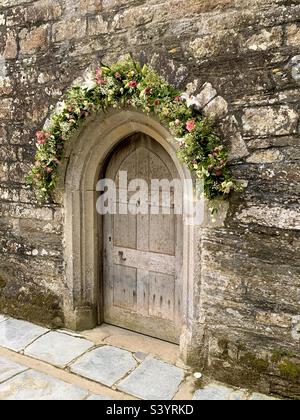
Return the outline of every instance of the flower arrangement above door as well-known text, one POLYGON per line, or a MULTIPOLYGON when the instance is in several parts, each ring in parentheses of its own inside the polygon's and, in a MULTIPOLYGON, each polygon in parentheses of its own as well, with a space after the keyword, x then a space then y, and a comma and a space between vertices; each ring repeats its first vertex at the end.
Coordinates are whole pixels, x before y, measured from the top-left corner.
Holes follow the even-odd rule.
POLYGON ((65 145, 84 122, 92 115, 101 111, 106 112, 113 108, 118 109, 135 108, 149 115, 156 116, 162 124, 169 129, 177 143, 177 153, 180 160, 198 177, 204 179, 204 194, 209 199, 220 197, 226 198, 233 191, 240 191, 243 186, 232 177, 228 162, 228 151, 223 141, 215 133, 214 123, 210 118, 204 117, 196 98, 190 98, 165 81, 152 69, 146 65, 142 66, 129 57, 111 66, 102 65, 92 74, 86 80, 81 86, 74 86, 66 93, 64 101, 60 102, 51 118, 48 128, 36 133, 37 140, 36 144, 37 150, 34 164, 28 175, 28 182, 36 188, 39 200, 43 202, 49 199, 57 184, 59 168, 64 156, 65 145))

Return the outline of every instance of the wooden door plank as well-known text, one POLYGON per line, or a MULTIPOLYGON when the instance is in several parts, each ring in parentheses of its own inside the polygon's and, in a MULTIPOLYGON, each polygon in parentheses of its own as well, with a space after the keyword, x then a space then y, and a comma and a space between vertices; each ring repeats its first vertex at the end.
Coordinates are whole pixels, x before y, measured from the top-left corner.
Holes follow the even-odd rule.
POLYGON ((126 248, 118 247, 114 247, 113 252, 113 264, 121 264, 125 267, 135 267, 142 270, 158 272, 165 274, 175 275, 175 257, 173 256, 165 255, 154 253, 134 250, 126 248), (126 260, 122 260, 122 258, 126 258, 126 260))
POLYGON ((149 277, 149 314, 152 316, 164 319, 168 319, 174 322, 175 290, 175 281, 174 276, 167 275, 163 274, 159 274, 154 272, 150 272, 149 277))
POLYGON ((137 313, 138 313, 142 315, 149 316, 149 271, 138 269, 137 270, 137 313))

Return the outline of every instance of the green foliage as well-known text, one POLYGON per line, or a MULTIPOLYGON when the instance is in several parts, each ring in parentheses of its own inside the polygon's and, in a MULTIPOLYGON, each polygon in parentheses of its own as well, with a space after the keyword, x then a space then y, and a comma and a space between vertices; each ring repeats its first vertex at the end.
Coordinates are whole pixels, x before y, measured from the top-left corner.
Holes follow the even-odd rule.
POLYGON ((171 132, 179 143, 178 155, 182 162, 199 177, 204 178, 204 192, 207 198, 211 199, 221 196, 226 196, 232 191, 240 191, 241 187, 231 176, 228 166, 228 153, 219 137, 215 135, 212 122, 205 118, 197 111, 189 107, 179 91, 165 81, 153 70, 147 66, 142 66, 129 58, 110 66, 101 65, 86 81, 83 86, 72 87, 65 96, 65 100, 61 103, 51 119, 51 123, 47 130, 37 132, 37 146, 36 161, 28 176, 28 182, 36 187, 38 192, 38 198, 42 201, 46 201, 57 184, 58 170, 63 156, 65 143, 72 137, 74 133, 89 116, 100 111, 106 112, 113 107, 119 109, 129 107, 137 108, 148 114, 155 114, 159 119, 171 132))

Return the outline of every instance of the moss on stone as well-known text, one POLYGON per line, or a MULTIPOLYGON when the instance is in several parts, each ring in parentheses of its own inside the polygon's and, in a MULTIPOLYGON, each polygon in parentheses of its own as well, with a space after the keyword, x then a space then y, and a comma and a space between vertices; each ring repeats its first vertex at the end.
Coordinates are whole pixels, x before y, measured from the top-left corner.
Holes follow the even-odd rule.
POLYGON ((279 363, 283 358, 288 357, 292 357, 294 356, 292 352, 282 349, 274 349, 272 352, 271 361, 274 363, 279 363))
POLYGON ((32 295, 27 298, 21 295, 14 297, 0 296, 0 313, 6 314, 13 317, 36 323, 41 325, 55 328, 64 326, 64 319, 62 311, 56 297, 51 295, 36 295, 32 295))
POLYGON ((249 352, 242 356, 241 359, 242 363, 246 364, 249 367, 256 371, 261 373, 267 371, 269 367, 269 361, 261 358, 258 358, 256 355, 249 352))
POLYGON ((296 363, 290 360, 285 360, 280 363, 278 367, 280 372, 282 376, 289 379, 289 380, 296 381, 300 380, 300 363, 296 363))

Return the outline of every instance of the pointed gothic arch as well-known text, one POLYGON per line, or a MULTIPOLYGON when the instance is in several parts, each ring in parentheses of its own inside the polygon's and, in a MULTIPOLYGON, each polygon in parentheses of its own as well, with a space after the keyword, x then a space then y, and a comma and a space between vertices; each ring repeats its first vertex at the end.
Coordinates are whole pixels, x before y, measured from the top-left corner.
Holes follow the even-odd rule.
MULTIPOLYGON (((66 324, 70 329, 79 330, 94 328, 101 320, 102 304, 100 291, 101 287, 101 244, 102 238, 101 227, 98 222, 99 217, 96 211, 96 186, 101 169, 115 146, 123 139, 137 132, 146 134, 159 143, 166 151, 174 163, 181 179, 187 179, 191 177, 190 172, 181 165, 176 155, 176 147, 170 133, 157 120, 137 111, 114 111, 101 117, 96 116, 86 124, 69 144, 59 178, 60 182, 57 189, 64 208, 65 219, 64 223, 65 229, 64 237, 65 281, 64 309, 66 320, 66 324)), ((182 336, 181 342, 187 343, 187 333, 190 329, 193 318, 194 286, 194 278, 196 270, 194 266, 194 254, 195 234, 193 226, 184 225, 183 232, 183 272, 182 276, 183 302, 182 336)))

